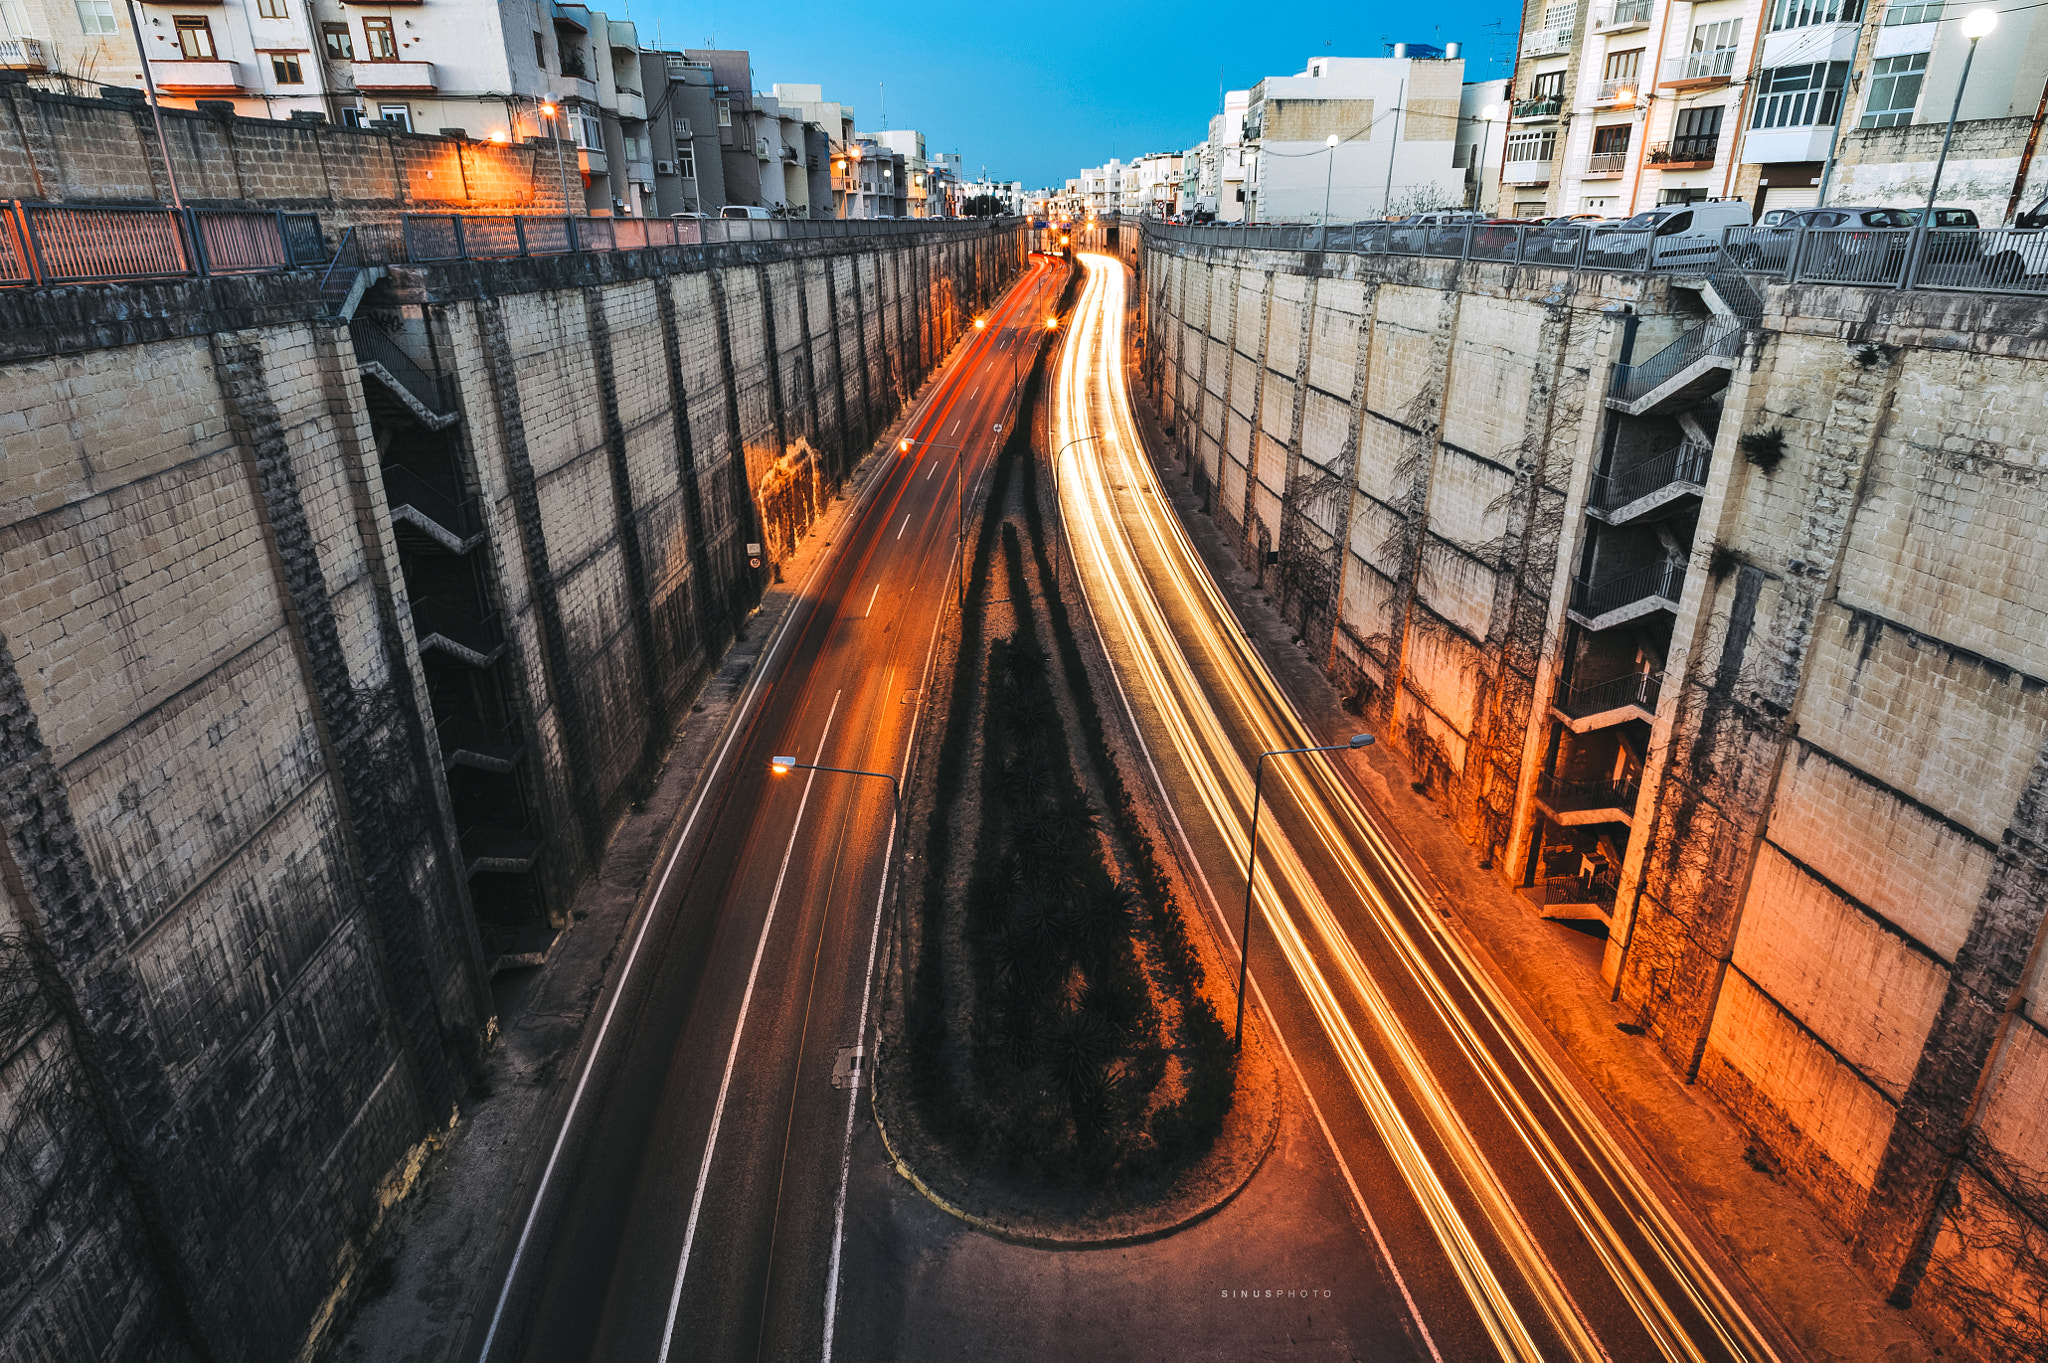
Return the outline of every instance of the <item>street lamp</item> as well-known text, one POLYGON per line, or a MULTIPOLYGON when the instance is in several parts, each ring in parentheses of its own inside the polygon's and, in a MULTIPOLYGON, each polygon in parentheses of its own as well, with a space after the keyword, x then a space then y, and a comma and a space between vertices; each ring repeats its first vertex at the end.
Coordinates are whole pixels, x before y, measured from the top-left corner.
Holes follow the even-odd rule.
POLYGON ((1253 893, 1256 876, 1256 843, 1263 764, 1266 757, 1320 752, 1343 751, 1365 747, 1375 742, 1374 735, 1367 733, 1354 734, 1347 744, 1317 746, 1262 752, 1256 767, 1254 799, 1248 855, 1246 895, 1243 932, 1240 942, 1240 967, 1234 1047, 1241 1050, 1245 992, 1247 986, 1249 942, 1253 893))
POLYGON ((893 840, 896 829, 903 825, 900 785, 896 776, 892 773, 801 763, 794 756, 776 755, 771 758, 771 771, 778 777, 796 769, 889 780, 892 790, 893 817, 891 833, 891 845, 885 849, 885 868, 888 858, 893 855, 893 840))
POLYGON ((1326 154, 1326 194, 1325 207, 1322 218, 1326 239, 1329 214, 1334 165, 1334 152, 1339 143, 1337 134, 1329 134, 1325 140, 1326 154))
POLYGON ((565 215, 572 217, 576 216, 570 201, 565 165, 562 159, 561 134, 563 130, 558 118, 559 108, 555 103, 536 99, 537 112, 547 120, 554 135, 558 168, 558 179, 565 215))
MULTIPOLYGON (((964 447, 925 440, 904 438, 898 441, 900 454, 906 455, 916 446, 954 451, 956 458, 956 541, 959 551, 960 569, 957 591, 959 605, 964 611, 966 567, 966 555, 964 529, 964 447)), ((999 434, 1001 429, 999 424, 994 428, 999 434)))
POLYGON ((1484 177, 1486 173, 1485 160, 1491 123, 1501 117, 1501 105, 1494 103, 1483 106, 1476 118, 1482 123, 1482 139, 1478 163, 1474 180, 1473 208, 1484 211, 1483 198, 1484 177))
MULTIPOLYGON (((1063 525, 1063 514, 1058 492, 1060 461, 1066 451, 1081 443, 1105 439, 1108 435, 1099 433, 1075 438, 1060 447, 1052 462, 1053 497, 1056 526, 1052 547, 1055 572, 1056 591, 1061 582, 1062 563, 1058 551, 1063 525)), ((1056 325, 1055 319, 1048 319, 1049 328, 1056 325)))
POLYGON ((1969 44, 1929 193, 1925 220, 1922 225, 1923 233, 1933 225, 1935 203, 1956 120, 1978 43, 1993 31, 1997 23, 1997 13, 1988 6, 1976 9, 1963 16, 1959 28, 1969 44))

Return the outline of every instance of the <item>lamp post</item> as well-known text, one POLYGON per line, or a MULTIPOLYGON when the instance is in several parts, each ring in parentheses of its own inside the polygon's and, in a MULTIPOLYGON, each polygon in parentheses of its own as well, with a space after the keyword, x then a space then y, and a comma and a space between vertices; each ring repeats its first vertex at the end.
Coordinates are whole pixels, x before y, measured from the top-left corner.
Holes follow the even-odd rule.
POLYGON ((566 171, 561 149, 563 122, 560 118, 558 106, 552 102, 536 100, 537 111, 546 118, 555 136, 558 167, 558 179, 565 215, 572 218, 576 215, 570 201, 566 171))
POLYGON ((1488 104, 1479 111, 1477 119, 1482 124, 1482 141, 1474 179, 1473 208, 1484 212, 1483 197, 1484 176, 1486 172, 1485 161, 1491 123, 1500 117, 1500 104, 1488 104))
POLYGON ((1325 205, 1322 216, 1322 225, 1324 242, 1327 247, 1327 231, 1329 223, 1331 195, 1334 167, 1334 152, 1339 143, 1337 134, 1330 134, 1325 139, 1326 155, 1326 192, 1325 205))
MULTIPOLYGON (((1059 497, 1059 481, 1060 461, 1066 451, 1079 444, 1106 439, 1106 434, 1098 434, 1078 437, 1065 443, 1055 455, 1052 464, 1053 499, 1056 523, 1053 547, 1056 589, 1061 581, 1061 560, 1058 553, 1060 531, 1063 527, 1063 514, 1059 497)), ((1048 319, 1049 328, 1056 325, 1056 319, 1048 319)))
POLYGON ((1927 203, 1926 226, 1932 225, 1936 198, 1964 92, 1978 43, 1997 26, 1997 12, 1987 6, 1972 11, 1961 18, 1960 29, 1969 45, 1944 135, 1944 139, 1934 172, 1927 203))
MULTIPOLYGON (((905 438, 898 441, 900 454, 908 454, 914 446, 952 450, 956 456, 955 478, 956 486, 956 543, 959 549, 960 567, 957 589, 958 604, 964 611, 966 567, 964 529, 964 447, 925 440, 905 438)), ((1000 425, 995 429, 1000 432, 1000 425)))
POLYGON ((1372 734, 1362 733, 1353 736, 1347 744, 1314 746, 1263 752, 1256 766, 1254 800, 1248 853, 1247 882, 1243 930, 1240 942, 1240 966, 1234 1048, 1241 1050, 1244 1003, 1248 974, 1249 939, 1253 893, 1256 877, 1256 841, 1264 759, 1268 757, 1320 752, 1345 751, 1371 745, 1376 740, 1372 734))
POLYGON ((885 875, 888 858, 893 855, 893 839, 896 831, 903 823, 899 781, 893 773, 841 768, 823 765, 800 763, 794 756, 776 755, 771 758, 771 771, 778 776, 796 770, 831 773, 888 780, 891 784, 893 815, 890 844, 885 850, 885 875))

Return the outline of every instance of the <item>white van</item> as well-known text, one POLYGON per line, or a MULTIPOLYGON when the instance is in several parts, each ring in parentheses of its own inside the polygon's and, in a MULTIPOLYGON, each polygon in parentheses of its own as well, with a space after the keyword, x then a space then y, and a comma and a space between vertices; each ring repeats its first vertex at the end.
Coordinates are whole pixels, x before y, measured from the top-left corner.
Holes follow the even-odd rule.
POLYGON ((767 220, 772 219, 773 213, 768 208, 739 205, 726 205, 721 211, 721 217, 729 219, 744 219, 767 220))
POLYGON ((1588 256, 1625 255, 1639 251, 1648 232, 1651 246, 1648 268, 1681 269, 1691 265, 1711 269, 1716 260, 1723 228, 1748 228, 1752 222, 1750 206, 1740 200, 1730 200, 1659 206, 1623 220, 1598 224, 1587 244, 1588 256))

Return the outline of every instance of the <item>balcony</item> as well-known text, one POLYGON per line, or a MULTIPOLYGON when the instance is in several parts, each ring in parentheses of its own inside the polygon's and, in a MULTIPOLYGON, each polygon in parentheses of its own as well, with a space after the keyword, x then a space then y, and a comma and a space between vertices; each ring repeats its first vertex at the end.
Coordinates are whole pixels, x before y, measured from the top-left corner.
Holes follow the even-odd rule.
POLYGON ((1619 177, 1627 168, 1628 154, 1625 150, 1620 152, 1597 152, 1589 154, 1584 174, 1584 178, 1606 178, 1619 177))
POLYGON ((598 105, 597 89, 594 83, 579 71, 572 73, 551 73, 548 77, 550 91, 560 101, 577 101, 592 105, 598 105))
POLYGON ((1518 185, 1531 185, 1547 183, 1551 176, 1551 160, 1547 157, 1540 160, 1510 161, 1504 164, 1502 174, 1503 182, 1518 185))
POLYGON ((1570 51, 1573 39, 1573 31, 1569 28, 1552 28, 1532 31, 1524 36, 1520 50, 1521 59, 1530 59, 1562 54, 1570 51))
POLYGON ((1652 0, 1612 0, 1595 8, 1592 21, 1593 30, 1598 33, 1612 33, 1648 27, 1651 18, 1652 0))
POLYGON ((623 120, 645 120, 647 116, 647 107, 643 93, 637 90, 620 88, 616 92, 618 116, 623 120))
POLYGON ((1599 86, 1593 100, 1595 105, 1622 106, 1632 106, 1639 96, 1640 77, 1629 76, 1605 81, 1599 86))
POLYGON ((156 86, 165 93, 181 95, 233 95, 241 92, 243 87, 238 62, 218 60, 163 60, 151 59, 150 70, 156 86))
POLYGON ((1715 165, 1718 153, 1719 133, 1676 137, 1666 142, 1652 144, 1648 150, 1647 162, 1667 170, 1706 168, 1715 165))
POLYGON ((1663 678, 1659 672, 1631 672, 1618 677, 1591 683, 1582 683, 1560 688, 1553 707, 1555 713, 1576 735, 1632 720, 1654 722, 1663 678))
POLYGON ((608 160, 605 152, 598 149, 578 147, 578 166, 584 175, 591 176, 608 174, 608 160))
POLYGON ((1636 521, 1682 498, 1702 496, 1711 458, 1711 446, 1689 439, 1678 446, 1621 472, 1595 475, 1589 497, 1588 514, 1612 526, 1636 521))
POLYGON ((1562 110, 1562 101, 1560 96, 1545 96, 1536 98, 1517 100, 1512 103, 1511 116, 1512 121, 1530 121, 1556 119, 1562 110))
POLYGON ((1666 559, 1598 581, 1576 580, 1569 616, 1592 632, 1608 629, 1662 610, 1677 613, 1683 589, 1686 567, 1682 560, 1666 559))
POLYGON ((34 71, 40 72, 49 69, 49 55, 46 46, 39 40, 27 37, 0 37, 0 69, 34 71))
POLYGON ((1537 803, 1553 822, 1565 826, 1631 821, 1640 786, 1639 774, 1622 779, 1570 780, 1547 774, 1538 778, 1534 792, 1537 803))
POLYGON ((355 88, 361 91, 430 91, 436 88, 433 64, 428 62, 408 61, 355 61, 352 65, 355 88))
POLYGON ((1666 63, 1659 84, 1662 88, 1687 89, 1705 88, 1730 83, 1741 50, 1736 47, 1724 47, 1689 54, 1666 63))

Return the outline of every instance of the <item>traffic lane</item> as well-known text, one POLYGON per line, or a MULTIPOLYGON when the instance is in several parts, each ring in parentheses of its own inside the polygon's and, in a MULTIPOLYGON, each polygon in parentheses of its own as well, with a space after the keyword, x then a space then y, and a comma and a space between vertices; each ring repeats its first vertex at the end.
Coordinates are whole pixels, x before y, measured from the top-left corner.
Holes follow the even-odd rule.
MULTIPOLYGON (((1668 1312, 1658 1323, 1670 1342, 1710 1338, 1712 1323, 1704 1313, 1692 1309, 1692 1294, 1635 1229, 1633 1212, 1643 1203, 1632 1190, 1612 1188, 1596 1177, 1591 1187, 1578 1191, 1569 1214, 1610 1219, 1603 1231, 1609 1251, 1635 1256, 1636 1264, 1620 1264, 1610 1277, 1603 1266, 1581 1261, 1578 1274, 1565 1267, 1565 1276, 1596 1284, 1604 1280, 1619 1293, 1628 1277, 1639 1268, 1646 1272, 1647 1281, 1627 1283, 1627 1290, 1641 1293, 1646 1287, 1663 1300, 1643 1303, 1644 1313, 1653 1317, 1668 1312)), ((1555 1130, 1544 1130, 1542 1121, 1516 1130, 1522 1140, 1554 1140, 1558 1146, 1539 1171, 1546 1177, 1578 1178, 1576 1154, 1596 1165, 1605 1165, 1608 1157, 1585 1140, 1584 1112, 1544 1106, 1557 1098, 1560 1086, 1525 1075, 1518 1060, 1532 1043, 1522 1026, 1500 1026, 1496 1050, 1512 1059, 1493 1079, 1521 1092, 1502 1091, 1499 1103, 1528 1103, 1537 1119, 1555 1117, 1555 1130)), ((1429 912, 1414 900, 1412 885, 1382 883, 1376 888, 1389 905, 1413 916, 1429 912)), ((1604 1332, 1627 1334, 1642 1328, 1631 1307, 1622 1302, 1608 1318, 1604 1332)), ((1434 968, 1447 979, 1466 979, 1447 952, 1434 968)), ((1480 991, 1474 991, 1473 1015, 1497 1016, 1480 991)), ((1421 943, 1441 945, 1434 931, 1415 933, 1421 943)), ((1387 874, 1384 862, 1368 859, 1365 864, 1377 874, 1387 874)), ((1493 1055, 1473 1059, 1482 1070, 1492 1067, 1493 1055)), ((1304 772, 1320 772, 1311 758, 1304 772)), ((1284 808, 1285 793, 1275 792, 1284 808)))
MULTIPOLYGON (((653 941, 656 966, 639 983, 637 1000, 625 1000, 624 1059, 609 1065, 607 1086, 591 1119, 596 1130, 585 1140, 559 1226, 542 1257, 542 1287, 528 1298, 522 1356, 549 1359, 583 1356, 592 1337, 618 1256, 610 1252, 633 1196, 639 1153, 659 1111, 668 1059, 687 1030, 701 1031, 737 1006, 737 985, 712 1000, 700 991, 712 962, 742 957, 758 935, 761 899, 744 921, 729 922, 715 911, 728 892, 738 844, 728 824, 758 796, 760 774, 744 766, 731 780, 721 777, 699 845, 686 849, 679 908, 667 911, 653 941)), ((786 725, 798 681, 806 675, 818 645, 817 623, 830 618, 823 605, 843 596, 843 579, 866 555, 841 554, 824 570, 825 579, 775 664, 778 674, 744 722, 753 733, 786 725)), ((892 468, 863 510, 859 530, 875 542, 876 511, 919 496, 899 468, 892 468)), ((632 1274, 645 1266, 630 1258, 620 1266, 632 1274)))
MULTIPOLYGON (((786 947, 777 928, 763 959, 771 962, 755 1004, 763 1016, 747 1018, 734 1059, 735 1073, 710 1177, 704 1185, 689 1271, 677 1309, 675 1339, 713 1340, 719 1355, 744 1356, 764 1322, 808 1316, 811 1311, 773 1311, 773 1255, 792 1245, 797 1256, 821 1262, 828 1249, 816 1235, 786 1234, 778 1208, 813 1208, 818 1198, 787 1193, 791 1185, 807 1182, 822 1191, 836 1173, 836 1155, 826 1140, 804 1140, 830 1132, 828 1105, 805 1103, 806 1023, 795 1002, 818 1000, 827 1014, 848 1014, 858 980, 843 978, 821 991, 817 975, 803 973, 803 961, 819 959, 833 919, 837 868, 824 865, 831 847, 798 829, 786 871, 778 869, 784 900, 800 906, 786 947), (792 1166, 788 1151, 807 1150, 792 1166)), ((871 625, 869 602, 850 610, 842 592, 842 614, 829 643, 810 664, 813 675, 859 683, 855 701, 820 759, 827 765, 859 765, 836 747, 848 733, 899 748, 900 704, 892 708, 896 681, 923 663, 904 633, 891 666, 879 667, 876 655, 894 626, 889 618, 871 625)), ((886 533, 869 549, 870 564, 879 559, 878 585, 894 572, 929 581, 920 567, 951 552, 944 536, 922 532, 951 526, 943 504, 943 484, 903 515, 920 534, 886 533)), ((763 740, 742 759, 760 765, 792 743, 763 740)), ((806 773, 814 798, 834 803, 814 782, 858 779, 806 773)), ((989 450, 967 451, 969 477, 989 450)), ((853 897, 864 901, 872 887, 860 882, 853 897)), ((926 614, 934 614, 942 596, 930 594, 926 614)), ((924 429, 942 425, 951 403, 924 429)), ((908 486, 917 486, 915 464, 906 470, 908 486)), ((800 1332, 793 1348, 807 1348, 800 1332)), ((642 1258, 630 1243, 626 1255, 642 1258)))

